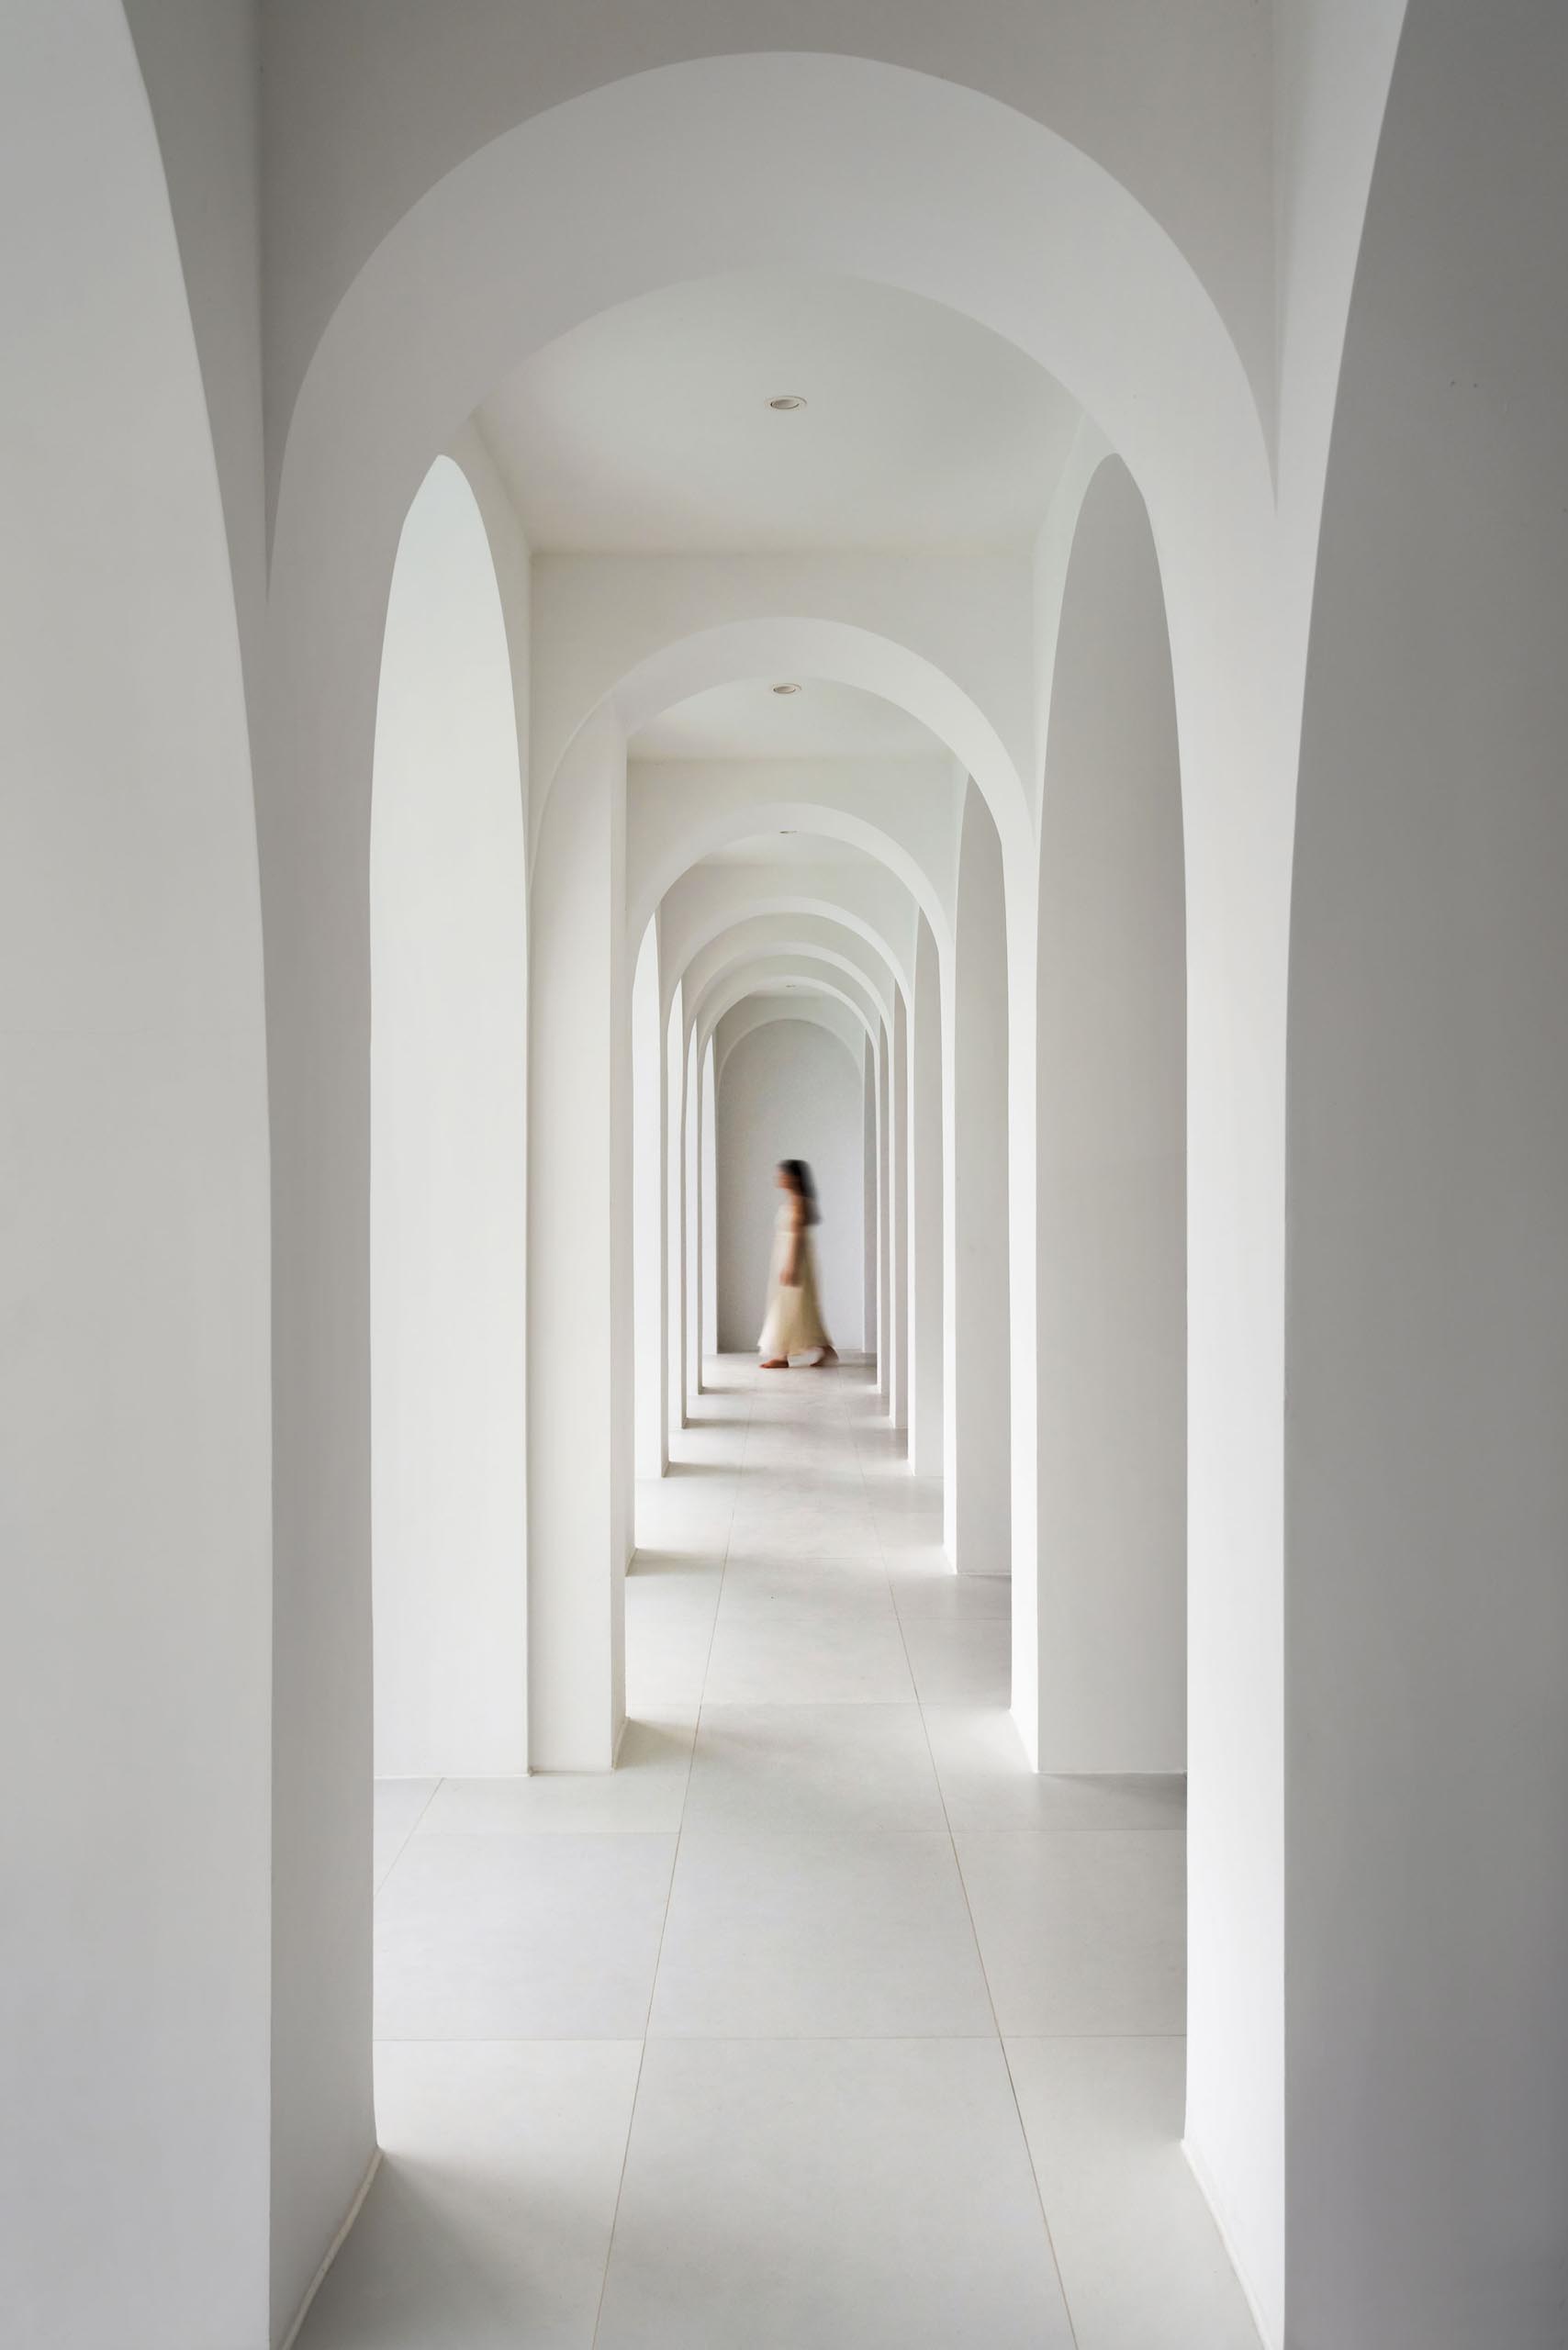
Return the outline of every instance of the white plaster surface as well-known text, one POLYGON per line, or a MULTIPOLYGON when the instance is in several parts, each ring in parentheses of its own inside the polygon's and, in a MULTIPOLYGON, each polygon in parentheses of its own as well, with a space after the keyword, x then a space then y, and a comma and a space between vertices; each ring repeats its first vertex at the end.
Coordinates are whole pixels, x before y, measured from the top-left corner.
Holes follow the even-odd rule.
MULTIPOLYGON (((6 2142, 0 2192, 0 2333, 63 2349, 187 2350, 265 2340, 268 2314, 271 1641, 265 1080, 253 807, 235 592, 191 319, 147 97, 121 11, 69 1, 7 12, 0 83, 0 303, 6 354, 0 372, 0 684, 5 744, 0 806, 0 1558, 7 1623, 0 1651, 6 1764, 20 1798, 4 1830, 6 2142)), ((233 56, 221 33, 191 66, 195 84, 234 98, 233 56)), ((363 2170, 368 2115, 342 2114, 332 2147, 363 2170)), ((368 1797, 357 1807, 356 1868, 368 1892, 368 1797)))
POLYGON ((1556 10, 1411 8, 1372 188, 1329 467, 1305 705, 1292 953, 1286 1784, 1289 2311, 1300 2339, 1362 2350, 1459 2350, 1475 2341, 1548 2350, 1568 2308, 1568 1881, 1562 1801, 1568 1780, 1568 1578, 1564 1578, 1568 1138, 1563 1077, 1568 704, 1568 484, 1561 392, 1568 367, 1568 144, 1562 137, 1568 28, 1556 10))
POLYGON ((373 1010, 371 1175, 373 1556, 376 1769, 383 1777, 516 1769, 526 1764, 526 1524, 519 1431, 524 1422, 527 972, 523 808, 507 638, 484 527, 464 475, 441 458, 410 507, 393 578, 377 722, 370 871, 373 1010))
POLYGON ((1165 612, 1154 545, 1135 485, 1114 459, 1097 472, 1081 507, 1062 609, 1042 805, 1038 968, 1039 1591, 1039 1761, 1047 1772, 1170 1772, 1186 1767, 1186 1323, 1184 957, 1180 770, 1165 612))

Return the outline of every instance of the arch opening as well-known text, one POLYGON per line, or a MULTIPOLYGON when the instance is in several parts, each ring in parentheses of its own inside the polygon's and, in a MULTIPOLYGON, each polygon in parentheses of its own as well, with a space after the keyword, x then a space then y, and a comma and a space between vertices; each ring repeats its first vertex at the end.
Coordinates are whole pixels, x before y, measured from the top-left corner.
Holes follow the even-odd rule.
POLYGON ((522 815, 510 657, 496 576, 479 509, 458 466, 439 459, 409 509, 389 598, 377 720, 370 849, 371 1044, 371 1460, 376 1777, 389 1781, 498 1774, 526 1768, 524 1240, 527 979, 522 815))

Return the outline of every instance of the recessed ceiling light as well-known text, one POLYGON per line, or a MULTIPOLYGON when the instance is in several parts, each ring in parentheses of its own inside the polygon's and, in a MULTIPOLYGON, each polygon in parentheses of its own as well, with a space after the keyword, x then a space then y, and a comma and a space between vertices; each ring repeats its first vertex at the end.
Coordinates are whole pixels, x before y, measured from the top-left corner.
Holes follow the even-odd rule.
POLYGON ((790 412, 805 408, 807 404, 806 397, 799 395, 784 395, 771 397, 767 404, 774 412, 790 412))
POLYGON ((801 689, 800 684, 795 682, 779 682, 771 687, 774 694, 780 696, 790 696, 799 693, 801 689))

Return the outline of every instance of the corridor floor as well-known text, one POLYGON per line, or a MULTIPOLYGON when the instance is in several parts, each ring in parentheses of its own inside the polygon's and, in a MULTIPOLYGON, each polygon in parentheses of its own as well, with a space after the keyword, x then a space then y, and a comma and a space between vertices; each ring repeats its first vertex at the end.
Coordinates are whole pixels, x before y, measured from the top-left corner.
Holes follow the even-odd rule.
POLYGON ((1182 1794, 1177 1781, 1043 1781, 1028 1774, 1006 1710, 1008 1585, 946 1569, 937 1495, 909 1475, 860 1370, 763 1375, 749 1360, 721 1359, 670 1478, 639 1492, 639 1552, 627 1585, 628 1734, 613 1777, 385 1783, 377 1789, 376 2085, 384 2165, 299 2337, 304 2350, 1256 2350, 1256 2334, 1181 2151, 1182 1794))

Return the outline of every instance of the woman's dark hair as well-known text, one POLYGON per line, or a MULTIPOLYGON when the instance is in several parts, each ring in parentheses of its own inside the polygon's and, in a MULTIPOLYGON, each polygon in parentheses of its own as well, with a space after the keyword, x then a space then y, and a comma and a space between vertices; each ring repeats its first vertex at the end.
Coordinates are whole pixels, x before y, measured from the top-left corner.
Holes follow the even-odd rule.
POLYGON ((789 1159, 779 1162, 780 1169, 788 1178, 791 1188, 801 1200, 805 1209, 805 1222, 809 1226, 820 1222, 820 1211, 809 1164, 801 1159, 789 1159))

